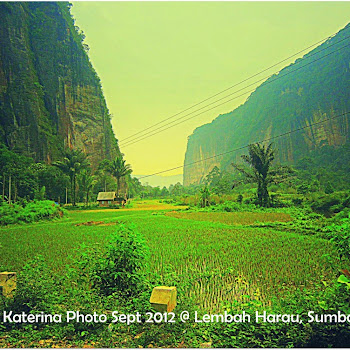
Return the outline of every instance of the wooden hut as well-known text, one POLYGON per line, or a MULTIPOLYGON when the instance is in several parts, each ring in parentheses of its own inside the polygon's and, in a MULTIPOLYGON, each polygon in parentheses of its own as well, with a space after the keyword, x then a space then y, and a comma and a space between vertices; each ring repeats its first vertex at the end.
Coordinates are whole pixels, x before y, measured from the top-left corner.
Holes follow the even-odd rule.
POLYGON ((116 192, 99 192, 98 194, 97 201, 99 202, 99 206, 103 207, 104 206, 108 206, 112 204, 117 204, 116 199, 117 199, 116 192))
POLYGON ((116 192, 99 192, 98 194, 97 201, 99 202, 99 206, 102 207, 107 207, 111 205, 121 205, 125 204, 126 200, 124 198, 118 197, 116 192))

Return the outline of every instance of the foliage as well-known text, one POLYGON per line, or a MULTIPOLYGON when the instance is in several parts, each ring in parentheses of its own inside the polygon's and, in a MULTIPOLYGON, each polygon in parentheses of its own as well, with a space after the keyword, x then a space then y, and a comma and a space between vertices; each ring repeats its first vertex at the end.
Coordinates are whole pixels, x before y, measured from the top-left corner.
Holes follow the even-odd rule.
POLYGON ((67 176, 59 169, 50 165, 42 163, 34 163, 32 158, 20 155, 14 152, 9 150, 5 146, 0 146, 0 168, 3 170, 0 175, 0 179, 2 187, 2 195, 5 200, 9 201, 10 190, 11 188, 11 202, 15 202, 19 200, 50 199, 60 202, 65 198, 65 189, 70 181, 67 176))
POLYGON ((308 311, 313 311, 316 315, 331 314, 336 314, 338 311, 346 315, 349 314, 348 298, 344 287, 338 282, 333 281, 322 288, 320 284, 318 289, 313 291, 302 290, 298 290, 282 298, 272 300, 272 306, 268 307, 263 307, 253 299, 249 298, 241 305, 234 303, 228 306, 231 313, 240 312, 243 310, 253 316, 257 310, 260 314, 265 311, 269 314, 290 314, 299 315, 303 323, 286 323, 282 322, 272 323, 255 323, 253 330, 250 324, 241 323, 223 324, 218 324, 214 325, 213 333, 214 335, 213 341, 217 347, 240 347, 244 348, 261 347, 280 347, 284 348, 289 347, 346 347, 350 339, 350 333, 348 327, 339 322, 321 323, 315 322, 309 323, 308 311))
POLYGON ((63 160, 54 162, 53 165, 62 170, 65 174, 69 176, 71 184, 72 202, 73 206, 77 205, 76 204, 76 183, 77 177, 81 171, 87 168, 88 164, 87 155, 82 152, 82 150, 66 149, 63 155, 63 160))
POLYGON ((120 225, 107 246, 106 251, 102 257, 96 259, 96 264, 94 268, 94 285, 102 294, 107 295, 118 293, 121 297, 126 298, 133 296, 137 296, 144 288, 145 278, 144 274, 147 269, 147 262, 148 250, 142 235, 138 232, 134 226, 128 226, 120 225))
POLYGON ((85 205, 89 206, 89 196, 92 189, 96 182, 95 176, 91 175, 91 171, 88 167, 88 169, 83 169, 80 174, 79 179, 79 187, 83 193, 83 197, 85 205))
POLYGON ((38 201, 30 202, 23 207, 18 204, 9 205, 8 203, 4 202, 0 203, 0 225, 5 225, 19 223, 29 223, 45 219, 50 219, 62 217, 64 213, 64 211, 52 201, 46 201, 38 201))
POLYGON ((106 164, 108 164, 110 160, 104 159, 99 163, 97 171, 95 173, 96 179, 96 183, 94 187, 94 194, 98 194, 98 192, 103 192, 114 191, 115 189, 115 181, 113 177, 107 172, 106 168, 106 164))
POLYGON ((128 192, 129 198, 133 198, 140 194, 143 190, 143 187, 140 181, 137 178, 129 176, 126 177, 126 179, 128 188, 128 192))
POLYGON ((16 154, 15 152, 8 150, 5 146, 0 144, 0 161, 2 192, 2 196, 10 202, 17 201, 18 197, 33 199, 38 188, 29 166, 34 163, 32 158, 16 154), (11 193, 11 199, 10 196, 10 191, 11 193))
POLYGON ((0 35, 3 49, 0 63, 4 76, 11 76, 7 83, 7 88, 1 93, 0 118, 0 141, 19 154, 32 157, 37 161, 46 161, 50 163, 58 158, 65 145, 71 146, 71 140, 82 140, 79 134, 82 129, 69 126, 69 118, 64 111, 70 108, 70 118, 78 123, 85 118, 84 137, 93 138, 96 154, 111 158, 118 154, 119 149, 111 127, 109 114, 103 94, 100 80, 87 55, 88 47, 84 41, 85 36, 82 30, 75 25, 70 9, 71 4, 64 2, 22 2, 0 7, 1 26, 0 35), (19 28, 23 34, 19 39, 18 46, 10 33, 19 28), (67 100, 61 84, 65 84, 72 99, 67 100), (94 131, 101 135, 102 139, 96 138, 94 131))
MULTIPOLYGON (((261 299, 268 301, 271 295, 279 295, 288 289, 292 290, 301 284, 311 287, 321 274, 328 279, 332 272, 322 255, 337 252, 330 242, 310 236, 303 236, 290 232, 281 233, 276 228, 239 227, 228 223, 201 221, 170 217, 162 215, 151 215, 151 211, 139 211, 134 212, 102 211, 71 212, 68 222, 50 228, 51 240, 39 245, 26 243, 34 240, 41 243, 46 237, 40 228, 30 228, 31 235, 24 235, 19 231, 11 231, 12 236, 20 237, 21 246, 8 246, 12 253, 22 251, 26 254, 41 252, 46 254, 49 261, 59 270, 64 269, 69 251, 81 243, 89 244, 104 243, 116 228, 115 221, 126 223, 135 222, 146 240, 151 252, 150 268, 152 272, 159 274, 168 283, 177 286, 183 296, 195 298, 201 307, 214 310, 221 307, 224 290, 226 299, 241 299, 244 294, 254 295, 258 287, 261 291, 261 299), (102 221, 106 224, 74 226, 71 222, 98 222, 102 221), (296 271, 292 268, 297 264, 300 268, 296 271), (248 260, 249 264, 241 263, 248 260), (313 254, 316 249, 318 254, 313 254)), ((237 224, 252 223, 248 212, 242 220, 238 214, 237 224)), ((22 260, 17 258, 17 253, 9 261, 13 261, 12 266, 18 266, 22 260)), ((271 221, 271 215, 260 215, 258 221, 271 221)), ((114 257, 106 252, 104 256, 113 261, 114 257)), ((2 262, 10 258, 4 253, 2 262)), ((274 219, 279 218, 277 212, 274 219)))
MULTIPOLYGON (((281 221, 288 215, 278 213, 276 209, 257 208, 258 213, 227 213, 200 211, 171 213, 180 216, 156 215, 146 210, 148 201, 135 203, 135 211, 72 211, 66 222, 45 224, 45 230, 37 225, 29 226, 25 230, 14 227, 10 231, 1 228, 2 243, 7 246, 0 258, 0 264, 10 270, 23 269, 23 255, 27 260, 39 252, 45 256, 45 261, 31 263, 25 269, 28 278, 18 290, 16 305, 6 305, 14 309, 63 313, 67 310, 79 310, 83 313, 107 313, 111 310, 129 313, 150 311, 149 298, 153 285, 175 285, 178 291, 178 304, 175 310, 176 314, 186 309, 194 318, 194 310, 200 313, 228 311, 232 313, 244 310, 254 318, 255 311, 277 313, 299 313, 303 315, 309 310, 321 313, 332 313, 334 309, 349 313, 347 283, 336 282, 338 269, 349 264, 345 256, 341 263, 337 258, 336 247, 329 241, 312 236, 303 236, 280 228, 246 226, 255 220, 268 223, 271 219, 281 221), (140 234, 144 237, 150 250, 149 270, 143 257, 149 255, 140 234), (137 260, 136 264, 122 263, 122 256, 137 260), (88 226, 75 224, 92 221, 99 224, 88 226), (105 280, 104 286, 111 288, 103 292, 100 276, 105 280), (139 226, 138 230, 129 224, 133 221, 139 226), (202 213, 207 221, 198 221, 202 213), (127 283, 127 288, 121 287, 121 282, 127 283), (116 221, 125 225, 115 227, 116 221), (51 240, 46 240, 49 229, 51 240), (133 283, 139 286, 131 290, 133 283)), ((178 320, 176 324, 157 324, 137 323, 130 325, 120 324, 73 323, 52 325, 11 325, 6 331, 5 345, 45 346, 142 347, 152 346, 157 347, 203 347, 210 342, 212 347, 284 347, 345 346, 349 340, 348 327, 343 324, 328 324, 254 323, 217 323, 207 324, 183 323, 178 320)), ((336 226, 349 216, 342 212, 333 222, 336 226)), ((306 218, 315 214, 297 209, 295 214, 306 218)))
POLYGON ((48 199, 54 200, 60 203, 65 201, 65 190, 69 185, 69 177, 58 168, 54 166, 43 163, 33 163, 30 168, 34 178, 37 182, 37 188, 45 187, 45 192, 47 200, 48 199))
POLYGON ((335 148, 326 145, 321 149, 317 149, 310 152, 308 157, 301 158, 295 165, 295 166, 298 171, 298 186, 302 188, 302 192, 305 193, 320 191, 330 194, 335 191, 349 190, 349 186, 348 175, 350 171, 349 165, 350 161, 349 155, 350 153, 350 142, 348 142, 343 145, 335 148))
POLYGON ((204 186, 200 191, 200 206, 201 208, 205 208, 205 207, 209 206, 210 192, 208 187, 206 186, 204 186))
POLYGON ((126 176, 131 174, 132 170, 129 164, 126 164, 125 161, 122 156, 118 156, 111 162, 107 162, 106 164, 106 168, 109 173, 114 177, 116 178, 117 182, 117 196, 119 196, 120 184, 120 180, 126 176))
POLYGON ((211 191, 215 194, 226 194, 230 192, 231 192, 232 184, 233 180, 231 174, 228 173, 224 171, 222 171, 216 166, 213 167, 213 168, 204 179, 203 183, 208 186, 211 191))
POLYGON ((238 202, 228 201, 225 202, 221 204, 211 206, 204 210, 207 210, 205 211, 224 212, 249 212, 264 211, 264 208, 259 207, 254 204, 242 204, 238 202))
POLYGON ((334 242, 338 250, 340 257, 343 258, 350 259, 350 210, 344 210, 338 217, 334 218, 332 224, 326 228, 326 236, 333 242, 334 242))
POLYGON ((266 207, 270 205, 270 200, 268 190, 268 185, 272 183, 279 183, 285 181, 288 176, 291 172, 291 169, 287 167, 279 167, 272 170, 272 163, 275 158, 275 151, 272 147, 272 143, 266 146, 258 144, 252 144, 248 146, 248 150, 249 154, 241 156, 244 162, 248 163, 249 168, 232 163, 234 168, 245 176, 246 183, 257 183, 257 200, 259 205, 266 207))
POLYGON ((25 265, 17 277, 17 286, 13 300, 11 298, 7 305, 8 309, 14 312, 50 312, 54 311, 53 307, 57 303, 65 296, 60 293, 59 286, 59 280, 48 267, 43 257, 39 255, 25 265))
POLYGON ((323 195, 319 197, 314 199, 311 204, 311 208, 315 211, 323 214, 327 216, 330 216, 334 214, 334 213, 338 213, 347 206, 350 207, 350 206, 344 198, 344 194, 342 193, 333 193, 331 194, 323 195))

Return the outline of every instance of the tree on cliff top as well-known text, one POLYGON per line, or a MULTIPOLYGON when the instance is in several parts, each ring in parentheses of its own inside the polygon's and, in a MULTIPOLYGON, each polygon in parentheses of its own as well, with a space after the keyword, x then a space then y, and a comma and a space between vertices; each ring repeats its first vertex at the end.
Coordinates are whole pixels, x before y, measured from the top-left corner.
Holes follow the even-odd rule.
POLYGON ((250 166, 248 167, 231 163, 234 168, 245 176, 245 183, 257 183, 257 196, 258 204, 265 207, 269 206, 270 204, 268 189, 268 185, 272 183, 280 183, 285 181, 291 174, 293 172, 291 168, 286 166, 280 166, 272 169, 272 164, 275 158, 275 151, 272 147, 272 143, 266 146, 258 144, 250 144, 248 147, 248 155, 241 155, 241 159, 250 166))

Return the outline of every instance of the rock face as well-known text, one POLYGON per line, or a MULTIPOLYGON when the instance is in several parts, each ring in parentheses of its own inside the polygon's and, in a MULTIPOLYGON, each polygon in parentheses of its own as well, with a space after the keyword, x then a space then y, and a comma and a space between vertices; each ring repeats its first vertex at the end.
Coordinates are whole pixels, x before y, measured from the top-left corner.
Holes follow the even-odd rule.
POLYGON ((70 4, 63 2, 2 2, 0 8, 0 142, 4 143, 11 149, 30 156, 37 161, 51 161, 58 158, 63 147, 80 148, 89 155, 93 167, 104 158, 113 158, 120 153, 111 125, 108 111, 99 79, 88 58, 87 52, 88 48, 83 43, 84 35, 74 25, 74 21, 70 14, 70 4))
MULTIPOLYGON (((231 163, 239 160, 240 155, 246 153, 246 149, 230 152, 243 146, 260 141, 340 115, 350 111, 350 34, 349 24, 336 35, 294 63, 285 68, 278 74, 271 77, 258 87, 249 97, 245 103, 229 113, 219 116, 212 122, 197 128, 189 138, 184 163, 184 185, 197 184, 217 165, 220 169, 232 170, 231 163), (203 161, 206 158, 216 156, 223 153, 223 155, 203 161)), ((350 140, 350 113, 345 115, 272 140, 278 153, 278 160, 283 163, 292 163, 314 151, 327 145, 336 147, 344 144, 350 140)))

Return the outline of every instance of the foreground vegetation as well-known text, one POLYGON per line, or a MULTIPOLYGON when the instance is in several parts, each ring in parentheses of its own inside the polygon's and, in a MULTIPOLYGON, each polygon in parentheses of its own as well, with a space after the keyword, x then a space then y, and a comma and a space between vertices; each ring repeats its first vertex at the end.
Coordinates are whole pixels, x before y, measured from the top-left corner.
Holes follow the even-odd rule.
POLYGON ((86 314, 106 314, 106 321, 99 323, 88 322, 36 323, 32 324, 0 323, 0 347, 71 347, 287 347, 348 346, 350 339, 348 323, 307 323, 309 310, 319 314, 350 313, 348 298, 350 286, 350 194, 348 184, 342 176, 335 187, 328 181, 330 175, 321 169, 316 172, 301 163, 296 168, 273 166, 274 149, 270 146, 250 146, 249 156, 243 157, 249 168, 234 164, 239 173, 228 174, 215 167, 199 185, 185 188, 180 184, 161 189, 144 186, 130 176, 131 169, 120 156, 114 162, 103 160, 97 173, 92 174, 85 155, 79 151, 66 151, 64 159, 51 165, 33 164, 28 158, 22 159, 27 169, 9 169, 13 158, 10 151, 4 151, 0 160, 5 162, 4 180, 12 184, 3 193, 0 209, 1 216, 0 241, 1 248, 0 271, 18 271, 18 285, 13 298, 1 300, 0 311, 59 314, 64 316, 70 310, 86 314), (149 300, 153 287, 161 285, 177 286, 176 323, 146 323, 145 313, 152 310, 149 300), (298 314, 304 322, 240 323, 194 323, 194 314, 229 312, 235 314, 243 311, 253 316, 264 311, 274 314, 298 314), (96 203, 89 205, 89 199, 98 191, 107 189, 114 180, 117 193, 122 188, 138 198, 121 209, 116 206, 98 208, 96 203), (126 314, 139 312, 143 315, 140 323, 125 324, 111 322, 113 311, 126 314), (63 209, 56 203, 44 199, 65 196, 72 202, 63 209), (190 320, 182 323, 178 316, 185 310, 190 312, 190 320))
MULTIPOLYGON (((2 308, 36 313, 40 311, 64 314, 67 310, 78 310, 82 313, 108 313, 114 310, 122 312, 150 311, 149 296, 154 285, 175 285, 178 290, 178 304, 175 310, 177 315, 183 310, 204 312, 245 311, 253 315, 257 309, 274 312, 305 314, 309 309, 321 313, 335 311, 350 312, 347 300, 347 283, 338 283, 339 269, 349 267, 348 255, 339 258, 340 240, 333 242, 324 235, 302 235, 277 225, 299 225, 294 214, 279 211, 247 213, 186 210, 179 211, 169 210, 172 206, 154 201, 135 202, 134 208, 121 210, 103 210, 69 211, 68 216, 58 221, 33 223, 25 226, 12 225, 0 230, 3 253, 0 258, 1 270, 21 271, 17 293, 13 301, 6 301, 2 308), (128 255, 125 243, 131 240, 136 247, 131 259, 136 259, 133 264, 110 270, 110 266, 116 266, 121 251, 128 255), (128 288, 115 286, 110 289, 101 288, 112 283, 108 281, 113 271, 119 271, 131 279, 125 282, 128 288)), ((179 321, 175 324, 154 324, 144 323, 128 325, 108 322, 103 324, 81 323, 34 325, 17 325, 1 324, 3 334, 0 338, 2 347, 35 346, 151 347, 186 347, 325 346, 345 346, 349 340, 347 324, 329 324, 307 323, 303 324, 279 323, 274 324, 254 323, 211 324, 183 323, 179 321)), ((328 227, 342 238, 349 227, 349 219, 344 218, 337 223, 327 222, 328 227)))

